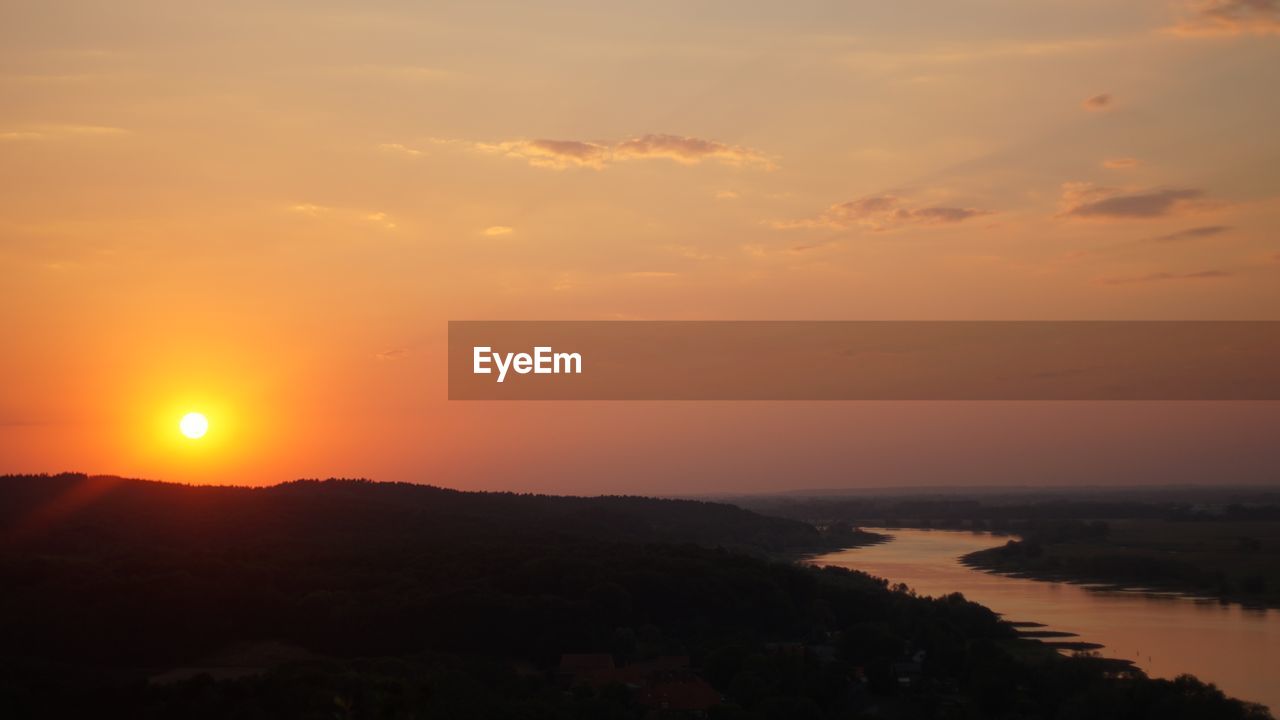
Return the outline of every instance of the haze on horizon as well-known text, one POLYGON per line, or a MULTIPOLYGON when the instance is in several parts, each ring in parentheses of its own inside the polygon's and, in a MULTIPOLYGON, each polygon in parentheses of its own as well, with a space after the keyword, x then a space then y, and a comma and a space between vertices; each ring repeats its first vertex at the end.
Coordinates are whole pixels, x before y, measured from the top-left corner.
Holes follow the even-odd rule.
POLYGON ((475 488, 582 493, 686 494, 867 486, 1275 483, 1277 403, 448 403, 444 365, 448 319, 1280 319, 1280 93, 1280 2, 1270 0, 867 2, 441 3, 113 3, 0 1, 0 329, 0 472, 81 471, 193 482, 272 483, 304 476, 359 476, 475 488), (176 422, 193 410, 209 415, 208 436, 184 443, 176 422))

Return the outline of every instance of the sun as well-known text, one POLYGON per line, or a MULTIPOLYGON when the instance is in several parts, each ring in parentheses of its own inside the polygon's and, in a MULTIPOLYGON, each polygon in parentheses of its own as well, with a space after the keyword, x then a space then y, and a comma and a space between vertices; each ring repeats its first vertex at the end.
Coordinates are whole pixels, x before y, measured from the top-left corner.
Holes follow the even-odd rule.
POLYGON ((182 417, 179 423, 179 428, 182 434, 188 438, 193 439, 198 439, 202 437, 207 433, 209 425, 207 418, 203 414, 196 412, 191 412, 182 417))

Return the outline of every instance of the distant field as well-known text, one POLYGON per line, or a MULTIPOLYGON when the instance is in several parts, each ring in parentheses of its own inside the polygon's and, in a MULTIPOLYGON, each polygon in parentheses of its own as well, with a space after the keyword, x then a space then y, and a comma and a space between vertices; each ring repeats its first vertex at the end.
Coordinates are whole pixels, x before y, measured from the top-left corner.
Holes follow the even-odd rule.
POLYGON ((989 570, 1024 573, 1035 576, 1101 581, 1119 584, 1174 589, 1222 597, 1247 603, 1280 606, 1280 522, 1237 520, 1185 520, 1128 519, 1107 521, 1105 535, 1044 541, 1033 534, 1002 547, 967 555, 969 563, 989 570))

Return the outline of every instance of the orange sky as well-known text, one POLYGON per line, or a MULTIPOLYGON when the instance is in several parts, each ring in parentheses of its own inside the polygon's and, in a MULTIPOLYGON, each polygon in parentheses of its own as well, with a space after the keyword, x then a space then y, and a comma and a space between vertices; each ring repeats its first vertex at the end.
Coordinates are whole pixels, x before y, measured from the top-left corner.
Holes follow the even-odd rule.
POLYGON ((449 404, 445 399, 444 344, 448 319, 1280 319, 1280 92, 1280 1, 977 0, 973 2, 340 3, 0 2, 0 328, 0 472, 79 470, 198 482, 275 482, 299 476, 359 475, 461 486, 583 492, 700 492, 856 485, 1273 481, 1275 404, 449 404), (209 414, 212 432, 195 444, 178 436, 176 420, 189 409, 209 414))

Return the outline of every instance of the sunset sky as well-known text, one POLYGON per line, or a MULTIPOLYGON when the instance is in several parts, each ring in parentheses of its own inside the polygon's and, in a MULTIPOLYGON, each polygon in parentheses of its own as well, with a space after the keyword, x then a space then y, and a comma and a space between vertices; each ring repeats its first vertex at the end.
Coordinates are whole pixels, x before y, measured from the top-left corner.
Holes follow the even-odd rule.
POLYGON ((468 319, 1280 319, 1280 0, 1026 0, 857 2, 274 2, 0 2, 0 472, 76 470, 191 482, 272 483, 303 476, 361 476, 463 487, 586 493, 701 493, 851 486, 1275 481, 1279 403, 451 403, 446 400, 446 321, 468 319), (178 433, 177 420, 192 410, 209 416, 209 435, 193 442, 178 433))

